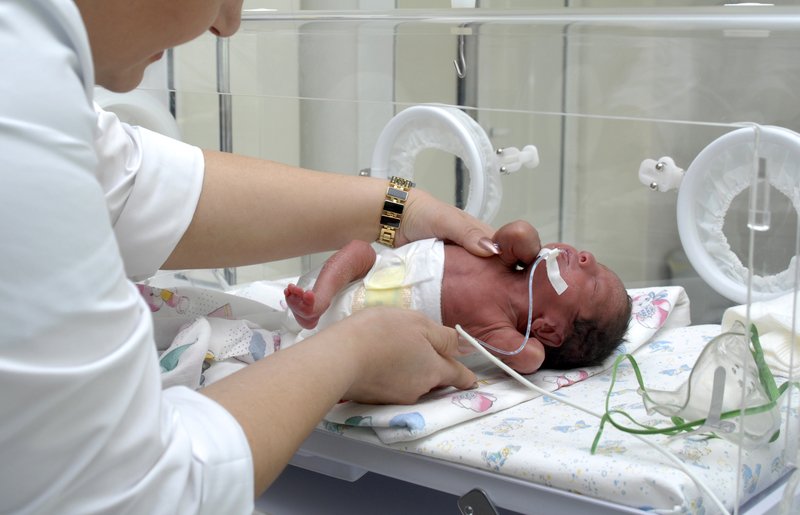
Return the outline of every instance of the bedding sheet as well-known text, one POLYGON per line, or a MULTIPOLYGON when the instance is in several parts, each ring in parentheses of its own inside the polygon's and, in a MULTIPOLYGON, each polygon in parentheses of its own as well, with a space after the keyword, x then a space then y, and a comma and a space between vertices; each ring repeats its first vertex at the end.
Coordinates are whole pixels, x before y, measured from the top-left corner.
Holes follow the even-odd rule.
MULTIPOLYGON (((372 428, 383 443, 391 443, 414 440, 472 419, 501 411, 540 395, 520 384, 490 362, 476 354, 462 359, 477 375, 479 388, 462 392, 452 388, 431 393, 412 406, 396 405, 366 405, 353 402, 340 403, 326 415, 326 421, 351 426, 367 426, 372 428)), ((627 290, 633 301, 631 322, 623 344, 600 365, 569 370, 541 370, 526 376, 529 381, 546 391, 553 391, 585 380, 608 369, 620 353, 632 353, 651 338, 660 328, 684 326, 689 324, 689 302, 682 287, 658 287, 627 290)))
MULTIPOLYGON (((486 360, 473 356, 462 359, 478 376, 479 388, 462 392, 452 388, 430 393, 413 406, 399 405, 367 405, 348 401, 337 405, 324 417, 328 422, 350 426, 370 427, 384 444, 414 440, 467 421, 503 410, 540 395, 523 386, 486 360)), ((633 352, 652 337, 660 328, 684 326, 690 324, 689 301, 683 288, 675 286, 661 287, 628 289, 633 305, 630 325, 623 344, 602 365, 565 371, 540 370, 526 378, 544 390, 551 391, 582 381, 609 368, 618 354, 633 352)), ((259 301, 279 311, 285 309, 282 291, 287 281, 261 281, 240 287, 233 291, 239 296, 259 301)))
MULTIPOLYGON (((162 383, 166 386, 181 384, 194 388, 207 385, 244 366, 292 344, 300 330, 283 300, 283 288, 291 279, 281 281, 259 281, 228 292, 189 287, 160 289, 144 285, 139 286, 153 312, 162 369, 162 383)), ((384 444, 418 439, 466 421, 500 411, 540 395, 522 385, 489 362, 475 354, 462 359, 478 376, 478 388, 466 391, 450 388, 432 392, 414 405, 369 405, 352 402, 338 403, 324 418, 331 423, 372 428, 384 444)), ((619 354, 633 352, 652 337, 655 332, 665 327, 686 326, 689 322, 689 301, 682 287, 658 287, 628 290, 634 306, 625 342, 602 365, 564 371, 540 370, 526 378, 547 392, 585 380, 607 369, 619 354)))

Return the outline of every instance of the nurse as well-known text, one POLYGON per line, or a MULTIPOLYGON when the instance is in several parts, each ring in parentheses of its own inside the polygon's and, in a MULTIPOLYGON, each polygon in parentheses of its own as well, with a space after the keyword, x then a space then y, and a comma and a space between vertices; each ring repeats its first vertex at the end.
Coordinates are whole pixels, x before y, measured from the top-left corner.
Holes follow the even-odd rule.
MULTIPOLYGON (((185 388, 161 389, 150 313, 130 279, 145 278, 159 269, 205 268, 243 265, 338 248, 353 239, 376 240, 388 181, 313 172, 275 163, 202 150, 128 125, 93 107, 92 93, 95 83, 121 93, 137 86, 147 65, 161 57, 163 51, 209 31, 221 37, 233 35, 240 23, 241 0, 5 0, 0 7, 0 227, 0 513, 252 513, 253 496, 263 492, 330 407, 343 398, 369 402, 410 403, 436 386, 471 387, 476 377, 452 358, 458 353, 456 333, 411 311, 369 308, 302 343, 232 375, 199 393, 185 388)), ((396 245, 427 237, 450 239, 480 257, 492 254, 490 227, 414 188, 408 193, 400 226, 383 238, 396 245)), ((495 234, 494 239, 504 246, 504 261, 531 260, 539 250, 538 234, 495 234)))

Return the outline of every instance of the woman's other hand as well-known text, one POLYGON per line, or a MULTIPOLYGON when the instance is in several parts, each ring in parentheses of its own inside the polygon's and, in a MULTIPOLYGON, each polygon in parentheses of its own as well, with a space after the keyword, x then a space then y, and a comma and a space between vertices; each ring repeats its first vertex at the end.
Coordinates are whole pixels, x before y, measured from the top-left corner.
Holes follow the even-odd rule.
POLYGON ((358 365, 356 377, 343 398, 368 403, 411 404, 421 396, 439 387, 452 386, 462 389, 472 388, 476 380, 474 373, 453 358, 459 354, 457 332, 453 329, 437 324, 418 312, 395 308, 377 307, 360 311, 324 331, 327 340, 347 342, 351 350, 348 354, 358 365))
POLYGON ((457 331, 437 324, 418 312, 396 308, 376 307, 360 311, 311 337, 240 370, 204 388, 202 392, 219 403, 237 419, 249 441, 255 469, 255 494, 259 495, 278 475, 302 442, 336 402, 342 399, 373 403, 413 403, 421 396, 438 387, 451 386, 468 389, 475 384, 476 376, 452 357, 459 355, 457 331))

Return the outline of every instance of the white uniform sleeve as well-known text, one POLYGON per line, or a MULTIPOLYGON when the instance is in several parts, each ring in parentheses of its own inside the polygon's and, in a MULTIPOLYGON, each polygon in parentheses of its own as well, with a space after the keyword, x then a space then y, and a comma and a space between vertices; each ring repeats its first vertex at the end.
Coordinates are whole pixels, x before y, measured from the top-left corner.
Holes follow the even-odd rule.
POLYGON ((253 471, 251 454, 243 431, 232 416, 212 400, 189 389, 162 390, 149 309, 126 276, 126 268, 143 274, 156 267, 182 234, 194 209, 199 186, 197 153, 178 144, 148 161, 141 150, 164 143, 143 132, 124 143, 140 150, 125 153, 127 161, 138 155, 141 163, 124 170, 96 171, 110 162, 95 146, 106 139, 87 94, 89 45, 73 0, 29 0, 0 3, 0 48, 13 48, 14 52, 0 52, 0 69, 15 71, 0 76, 0 294, 0 513, 226 513, 251 513, 253 505, 253 471), (159 209, 162 202, 175 202, 184 196, 185 204, 170 212, 159 209), (131 236, 152 226, 155 234, 131 236), (168 178, 172 164, 178 171, 168 178))
POLYGON ((167 258, 189 225, 201 191, 204 161, 200 149, 146 129, 122 123, 113 113, 106 112, 94 105, 98 116, 98 128, 95 145, 98 150, 98 176, 105 193, 113 226, 125 264, 126 274, 135 280, 152 276, 167 258))

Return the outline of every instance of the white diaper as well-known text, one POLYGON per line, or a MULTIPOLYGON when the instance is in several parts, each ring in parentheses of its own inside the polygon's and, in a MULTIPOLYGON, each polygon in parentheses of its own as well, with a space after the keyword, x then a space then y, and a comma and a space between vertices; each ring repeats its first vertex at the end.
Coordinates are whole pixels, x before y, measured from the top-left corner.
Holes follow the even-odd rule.
POLYGON ((442 240, 428 239, 410 243, 398 248, 383 248, 376 257, 376 262, 363 280, 355 281, 334 298, 329 308, 322 316, 316 328, 309 330, 303 330, 298 334, 297 342, 305 338, 361 309, 380 305, 395 306, 422 312, 437 323, 441 323, 441 288, 444 269, 444 246, 442 240))

